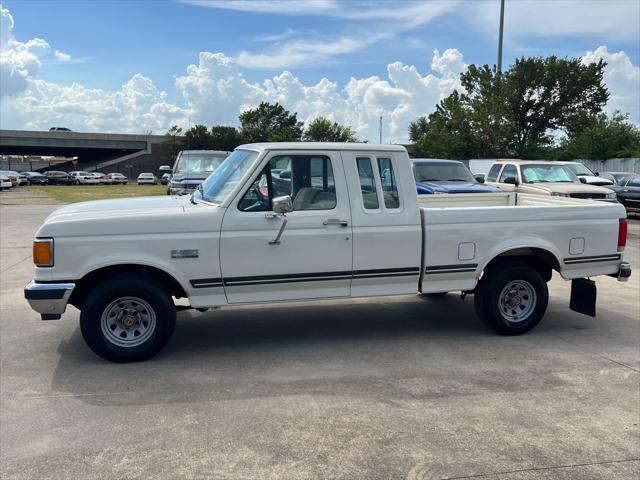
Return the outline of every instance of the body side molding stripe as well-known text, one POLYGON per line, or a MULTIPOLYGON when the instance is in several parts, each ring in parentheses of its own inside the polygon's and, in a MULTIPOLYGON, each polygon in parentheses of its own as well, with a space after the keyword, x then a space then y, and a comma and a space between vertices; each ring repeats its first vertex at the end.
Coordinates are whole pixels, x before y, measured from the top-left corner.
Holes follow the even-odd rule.
POLYGON ((425 274, 436 274, 459 273, 474 272, 478 266, 478 264, 456 264, 452 265, 447 265, 427 266, 425 269, 425 274))
POLYGON ((225 279, 216 278, 194 279, 189 281, 193 288, 211 288, 224 286, 239 286, 254 285, 324 281, 355 279, 378 278, 417 275, 420 271, 420 267, 404 267, 402 268, 395 268, 364 270, 350 271, 321 272, 259 276, 251 276, 224 278, 225 279))
POLYGON ((618 253, 619 254, 614 254, 594 256, 576 257, 571 257, 563 259, 563 263, 568 264, 588 263, 599 262, 611 261, 616 260, 620 260, 622 256, 618 253))

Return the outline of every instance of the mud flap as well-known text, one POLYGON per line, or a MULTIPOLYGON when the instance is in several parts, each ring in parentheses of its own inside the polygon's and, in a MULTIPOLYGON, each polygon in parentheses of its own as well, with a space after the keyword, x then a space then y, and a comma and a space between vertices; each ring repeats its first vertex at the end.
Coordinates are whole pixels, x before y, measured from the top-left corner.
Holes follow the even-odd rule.
POLYGON ((582 278, 572 280, 570 302, 570 309, 577 312, 594 317, 596 316, 596 308, 597 288, 595 282, 592 280, 582 278))

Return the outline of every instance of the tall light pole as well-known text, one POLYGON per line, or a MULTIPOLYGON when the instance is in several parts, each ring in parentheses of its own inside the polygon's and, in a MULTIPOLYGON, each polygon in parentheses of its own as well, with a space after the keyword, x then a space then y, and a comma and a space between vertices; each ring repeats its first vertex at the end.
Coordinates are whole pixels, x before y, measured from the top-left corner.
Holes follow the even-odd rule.
POLYGON ((382 116, 380 116, 379 119, 379 143, 382 144, 382 116))
POLYGON ((501 72, 502 66, 502 54, 503 40, 504 18, 504 14, 505 0, 501 0, 500 14, 499 37, 498 53, 497 68, 497 72, 501 72))

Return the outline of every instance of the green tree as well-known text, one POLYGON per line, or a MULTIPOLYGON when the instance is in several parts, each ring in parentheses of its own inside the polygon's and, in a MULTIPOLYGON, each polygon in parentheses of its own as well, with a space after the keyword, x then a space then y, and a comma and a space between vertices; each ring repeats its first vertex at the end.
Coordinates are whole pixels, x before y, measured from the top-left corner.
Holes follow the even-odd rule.
POLYGON ((605 61, 583 65, 580 59, 562 59, 552 56, 545 58, 536 57, 519 59, 505 72, 497 72, 486 65, 479 67, 472 65, 460 77, 463 93, 455 92, 440 102, 435 112, 430 115, 426 122, 419 118, 410 128, 410 136, 420 135, 419 145, 427 150, 440 152, 441 156, 458 158, 489 157, 502 157, 539 158, 547 155, 553 145, 552 131, 566 129, 574 118, 586 114, 597 114, 607 102, 609 94, 603 80, 605 61), (437 140, 441 145, 433 145, 437 140))
POLYGON ((298 121, 296 112, 292 114, 278 103, 272 104, 265 102, 261 102, 257 108, 247 110, 239 115, 240 127, 240 136, 243 143, 287 141, 301 141, 303 130, 303 123, 298 121))
POLYGON ((421 116, 416 120, 410 123, 409 128, 409 138, 413 143, 417 143, 422 137, 425 133, 427 133, 429 121, 426 116, 421 116))
POLYGON ((318 117, 309 123, 304 133, 304 141, 329 142, 359 142, 355 135, 355 131, 349 126, 343 126, 324 117, 318 117))
POLYGON ((206 149, 212 149, 212 138, 206 126, 201 124, 197 124, 185 132, 185 136, 184 147, 189 150, 206 149))
POLYGON ((240 134, 238 130, 234 127, 219 125, 212 127, 210 135, 211 137, 211 148, 218 150, 232 151, 241 143, 240 134))
POLYGON ((561 142, 557 157, 562 160, 575 159, 589 159, 604 160, 610 158, 619 158, 640 157, 640 129, 628 121, 628 115, 617 111, 610 117, 603 113, 589 115, 585 114, 575 116, 570 123, 567 130, 567 137, 561 142))
POLYGON ((172 125, 168 131, 164 135, 165 139, 161 143, 161 145, 170 149, 171 153, 171 158, 173 159, 176 157, 177 153, 182 147, 183 140, 182 133, 183 132, 182 128, 176 125, 172 125))
POLYGON ((465 159, 481 156, 477 149, 481 147, 474 138, 471 131, 470 113, 463 104, 459 93, 455 90, 452 95, 444 99, 436 107, 436 111, 430 115, 427 121, 418 120, 414 136, 419 134, 420 136, 417 142, 417 148, 420 155, 434 158, 465 159))

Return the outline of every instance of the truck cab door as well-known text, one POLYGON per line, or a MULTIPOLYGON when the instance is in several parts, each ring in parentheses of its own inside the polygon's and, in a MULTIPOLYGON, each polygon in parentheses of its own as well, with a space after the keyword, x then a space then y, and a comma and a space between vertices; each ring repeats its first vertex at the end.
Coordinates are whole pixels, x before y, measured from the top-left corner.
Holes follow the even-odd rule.
POLYGON ((351 290, 352 296, 365 296, 415 293, 418 288, 421 260, 422 230, 414 177, 406 153, 366 151, 359 152, 351 150, 342 152, 350 196, 353 230, 353 278, 351 290))
POLYGON ((520 184, 519 173, 516 165, 512 164, 506 164, 502 170, 498 179, 498 187, 503 191, 510 192, 514 192, 518 190, 516 183, 519 185, 520 184))
POLYGON ((260 170, 228 206, 222 225, 220 251, 220 261, 226 295, 229 303, 238 303, 338 297, 349 297, 352 274, 352 232, 348 193, 341 158, 338 152, 281 151, 268 153, 260 170), (282 216, 272 213, 272 199, 287 195, 292 199, 293 211, 282 216), (286 220, 286 224, 279 239, 277 234, 286 220))

